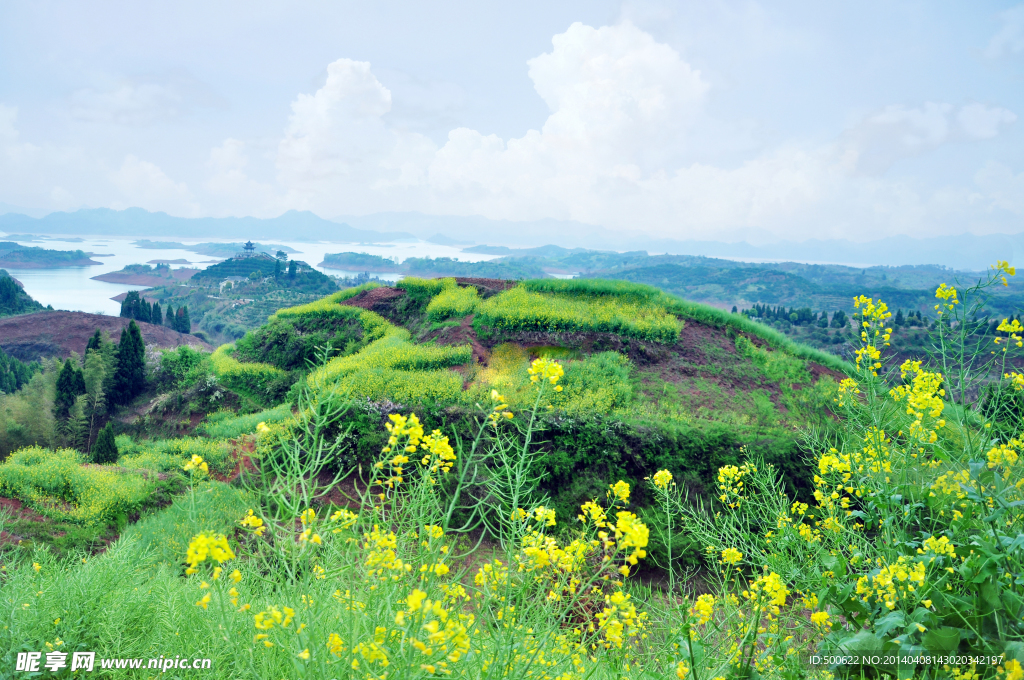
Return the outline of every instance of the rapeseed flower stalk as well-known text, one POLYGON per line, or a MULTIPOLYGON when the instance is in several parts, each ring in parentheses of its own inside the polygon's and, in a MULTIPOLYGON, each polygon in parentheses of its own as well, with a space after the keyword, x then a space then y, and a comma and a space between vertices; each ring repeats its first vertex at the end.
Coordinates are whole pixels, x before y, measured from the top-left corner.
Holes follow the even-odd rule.
POLYGON ((251 529, 253 534, 257 536, 262 536, 266 529, 266 525, 262 519, 254 515, 253 510, 250 508, 247 513, 238 523, 242 526, 251 529))
POLYGON ((183 466, 184 470, 195 476, 199 476, 209 474, 209 469, 208 465, 200 455, 193 455, 183 466))

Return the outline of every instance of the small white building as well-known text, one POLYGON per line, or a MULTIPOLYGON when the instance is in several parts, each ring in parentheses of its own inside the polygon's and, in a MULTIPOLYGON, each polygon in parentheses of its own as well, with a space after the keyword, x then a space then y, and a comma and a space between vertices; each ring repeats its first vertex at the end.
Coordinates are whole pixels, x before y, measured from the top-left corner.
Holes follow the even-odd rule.
POLYGON ((247 277, 235 276, 229 276, 222 280, 219 285, 219 291, 222 293, 226 284, 231 283, 233 286, 239 282, 247 280, 247 277))

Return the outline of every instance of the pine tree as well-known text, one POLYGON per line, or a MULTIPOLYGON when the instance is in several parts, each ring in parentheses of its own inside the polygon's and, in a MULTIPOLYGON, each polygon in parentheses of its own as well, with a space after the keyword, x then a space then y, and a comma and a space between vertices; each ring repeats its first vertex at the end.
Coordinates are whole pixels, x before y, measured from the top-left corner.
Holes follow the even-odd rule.
POLYGON ((295 260, 290 260, 288 267, 288 278, 295 278, 296 273, 297 269, 297 265, 295 260))
POLYGON ((116 463, 119 455, 113 430, 112 423, 108 422, 100 431, 92 450, 92 459, 94 463, 101 464, 116 463))
POLYGON ((174 309, 172 305, 168 304, 164 319, 164 325, 165 325, 171 328, 176 328, 176 314, 174 309))
POLYGON ((181 314, 180 326, 176 329, 183 334, 190 334, 191 330, 191 325, 187 305, 183 305, 179 311, 181 314))
POLYGON ((141 393, 145 387, 145 346, 138 325, 132 320, 123 330, 117 348, 117 363, 109 400, 112 405, 124 405, 130 403, 134 397, 141 393))
POLYGON ((54 402, 54 415, 60 420, 66 419, 78 396, 86 392, 85 384, 81 369, 77 367, 73 359, 69 358, 64 364, 57 378, 54 402))
POLYGON ((101 348, 103 340, 99 329, 97 329, 94 334, 89 340, 87 344, 86 351, 86 356, 90 350, 94 350, 99 351, 101 348))
POLYGON ((160 304, 154 301, 152 311, 152 319, 151 323, 158 325, 161 325, 163 322, 161 308, 160 304))
POLYGON ((151 308, 148 302, 144 299, 140 299, 137 312, 135 319, 144 322, 151 322, 151 308))
POLYGON ((280 277, 281 271, 281 262, 279 258, 275 263, 275 268, 274 275, 275 279, 280 277))

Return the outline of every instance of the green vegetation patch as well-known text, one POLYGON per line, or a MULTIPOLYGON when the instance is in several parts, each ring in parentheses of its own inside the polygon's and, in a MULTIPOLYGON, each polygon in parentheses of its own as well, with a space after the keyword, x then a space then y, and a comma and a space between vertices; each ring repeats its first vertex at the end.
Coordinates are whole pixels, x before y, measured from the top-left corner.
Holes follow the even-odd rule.
POLYGON ((592 294, 583 292, 559 293, 534 293, 525 286, 517 286, 484 301, 478 306, 478 314, 483 322, 500 331, 583 332, 589 331, 614 333, 667 344, 674 343, 678 338, 682 324, 662 306, 645 299, 632 299, 600 292, 592 294))
POLYGON ((241 363, 233 357, 234 348, 230 345, 222 345, 211 356, 211 366, 219 381, 228 388, 262 404, 276 403, 286 393, 292 382, 288 373, 270 364, 264 363, 241 363))
POLYGON ((88 524, 104 523, 123 517, 140 508, 154 488, 154 483, 140 475, 123 472, 115 468, 83 465, 81 454, 71 449, 50 449, 34 446, 14 452, 0 467, 0 494, 20 499, 46 516, 88 524))
POLYGON ((233 439, 245 434, 255 433, 258 423, 263 422, 270 424, 286 420, 292 416, 290 405, 285 403, 270 409, 266 409, 252 414, 238 415, 231 411, 219 411, 208 416, 205 423, 201 424, 200 431, 210 437, 218 439, 233 439))
POLYGON ((130 546, 137 559, 144 564, 162 563, 179 570, 191 537, 203 531, 230 534, 253 501, 246 493, 227 484, 215 481, 209 481, 196 487, 195 492, 178 497, 173 504, 159 512, 149 515, 126 530, 121 538, 124 546, 130 546))
POLYGON ((129 469, 144 469, 162 472, 181 469, 183 464, 194 455, 200 456, 208 463, 211 470, 222 474, 230 471, 232 467, 230 446, 225 441, 194 437, 136 442, 126 435, 117 436, 117 444, 120 455, 118 466, 129 469))
POLYGON ((475 311, 481 300, 475 287, 459 287, 450 279, 445 279, 446 282, 451 280, 451 285, 447 285, 436 295, 432 298, 426 309, 429 318, 433 321, 440 321, 453 317, 463 317, 475 311))

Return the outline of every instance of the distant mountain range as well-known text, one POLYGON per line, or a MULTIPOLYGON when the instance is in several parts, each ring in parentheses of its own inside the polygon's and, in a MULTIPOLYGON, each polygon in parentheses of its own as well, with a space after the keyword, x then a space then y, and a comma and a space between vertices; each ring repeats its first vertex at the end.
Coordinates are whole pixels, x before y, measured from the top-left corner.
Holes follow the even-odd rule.
POLYGON ((327 220, 307 211, 289 211, 276 218, 182 218, 136 208, 119 211, 104 208, 52 213, 39 218, 13 213, 0 214, 0 231, 7 233, 193 238, 335 241, 349 243, 377 243, 417 239, 452 246, 482 244, 523 247, 551 244, 563 247, 692 255, 752 261, 785 261, 844 264, 854 266, 936 264, 962 270, 980 270, 1000 259, 1024 264, 1024 234, 975 236, 969 234, 923 238, 896 236, 864 243, 841 240, 778 241, 759 244, 658 238, 639 232, 623 232, 573 221, 549 219, 517 222, 493 220, 478 216, 440 216, 411 212, 389 212, 360 216, 340 216, 327 220))

